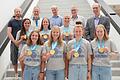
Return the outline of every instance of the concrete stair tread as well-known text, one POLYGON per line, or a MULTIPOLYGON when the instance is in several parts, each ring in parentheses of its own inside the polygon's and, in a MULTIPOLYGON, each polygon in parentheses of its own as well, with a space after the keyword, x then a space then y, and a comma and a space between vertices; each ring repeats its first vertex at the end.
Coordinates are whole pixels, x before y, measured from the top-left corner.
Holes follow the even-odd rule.
POLYGON ((112 60, 109 62, 120 62, 120 60, 112 60))
POLYGON ((119 70, 120 72, 120 68, 117 67, 117 68, 112 67, 112 70, 119 70))
MULTIPOLYGON (((6 71, 14 71, 14 69, 12 68, 10 68, 6 71)), ((21 68, 18 68, 18 71, 21 71, 21 68)))
MULTIPOLYGON (((5 77, 5 79, 3 80, 16 80, 16 78, 14 77, 5 77)), ((21 80, 21 77, 18 77, 18 80, 21 80)))
POLYGON ((112 76, 112 80, 120 80, 120 76, 112 76))

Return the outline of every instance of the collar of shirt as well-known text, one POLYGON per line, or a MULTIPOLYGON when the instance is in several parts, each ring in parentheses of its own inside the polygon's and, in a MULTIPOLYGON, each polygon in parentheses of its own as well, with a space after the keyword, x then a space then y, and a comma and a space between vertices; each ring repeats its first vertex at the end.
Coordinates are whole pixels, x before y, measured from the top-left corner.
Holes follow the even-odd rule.
POLYGON ((37 18, 39 19, 35 19, 33 16, 33 20, 40 20, 40 17, 37 18))
POLYGON ((52 16, 52 18, 58 18, 60 16, 52 16))
POLYGON ((94 16, 94 19, 99 19, 101 15, 97 16, 94 16))
POLYGON ((78 17, 78 15, 75 17, 72 16, 71 19, 77 19, 78 17))

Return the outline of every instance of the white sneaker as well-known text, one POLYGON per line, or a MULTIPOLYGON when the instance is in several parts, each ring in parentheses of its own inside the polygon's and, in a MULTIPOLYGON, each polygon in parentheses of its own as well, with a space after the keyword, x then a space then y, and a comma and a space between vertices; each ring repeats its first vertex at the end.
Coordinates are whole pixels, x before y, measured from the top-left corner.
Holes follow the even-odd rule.
POLYGON ((18 80, 18 73, 15 74, 15 79, 18 80))

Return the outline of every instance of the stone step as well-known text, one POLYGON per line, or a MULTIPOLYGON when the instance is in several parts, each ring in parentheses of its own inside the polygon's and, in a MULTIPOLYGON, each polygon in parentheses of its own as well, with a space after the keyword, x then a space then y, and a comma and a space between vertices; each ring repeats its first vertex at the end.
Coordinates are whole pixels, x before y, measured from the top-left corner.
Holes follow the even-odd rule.
POLYGON ((120 76, 112 76, 112 80, 120 80, 120 76))
MULTIPOLYGON (((4 80, 16 80, 16 78, 14 77, 5 77, 4 80)), ((17 80, 22 80, 21 76, 20 78, 19 76, 17 80)))
POLYGON ((120 76, 120 68, 112 68, 112 76, 120 76))
POLYGON ((110 59, 113 60, 120 60, 120 54, 111 54, 110 59))
POLYGON ((111 63, 113 68, 118 68, 116 67, 120 68, 120 60, 112 60, 111 63))
MULTIPOLYGON (((15 77, 15 73, 13 67, 12 69, 8 69, 5 75, 5 77, 15 77)), ((21 69, 18 69, 18 73, 21 78, 21 69)))
MULTIPOLYGON (((9 69, 13 68, 13 66, 10 62, 10 66, 9 64, 8 69, 11 68, 9 69)), ((21 67, 20 63, 18 63, 18 69, 22 68, 21 67)))

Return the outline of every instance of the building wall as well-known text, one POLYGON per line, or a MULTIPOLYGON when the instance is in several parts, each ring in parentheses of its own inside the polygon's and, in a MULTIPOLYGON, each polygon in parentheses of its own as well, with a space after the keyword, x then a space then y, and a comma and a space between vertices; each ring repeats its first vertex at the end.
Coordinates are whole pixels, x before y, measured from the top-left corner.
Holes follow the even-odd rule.
POLYGON ((110 5, 113 10, 120 16, 120 4, 116 4, 118 5, 110 5))
POLYGON ((13 11, 15 7, 17 7, 21 6, 21 4, 26 0, 0 0, 1 4, 0 2, 0 32, 2 30, 11 17, 13 15, 13 11))
MULTIPOLYGON (((0 2, 0 31, 1 31, 11 18, 13 15, 14 8, 17 7, 21 6, 21 4, 26 0, 0 0, 1 4, 0 2)), ((2 55, 0 57, 0 80, 2 80, 2 78, 6 70, 6 69, 8 66, 10 62, 10 50, 9 49, 10 45, 8 44, 2 55)))

